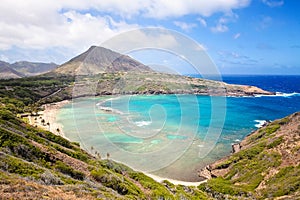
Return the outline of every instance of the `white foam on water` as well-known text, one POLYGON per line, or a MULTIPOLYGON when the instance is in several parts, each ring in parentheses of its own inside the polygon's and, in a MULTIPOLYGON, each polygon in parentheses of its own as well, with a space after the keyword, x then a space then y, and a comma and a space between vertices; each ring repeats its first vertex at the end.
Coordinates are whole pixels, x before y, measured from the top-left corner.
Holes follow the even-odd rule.
POLYGON ((153 121, 137 121, 135 122, 134 122, 136 126, 141 127, 150 125, 152 122, 153 121))
POLYGON ((124 113, 116 109, 114 109, 110 107, 98 106, 99 109, 107 112, 110 112, 118 114, 124 114, 124 113))
POLYGON ((300 93, 295 92, 291 93, 287 93, 277 92, 273 95, 255 95, 255 97, 286 97, 286 98, 294 96, 300 96, 300 93))
POLYGON ((256 129, 257 128, 259 128, 263 127, 263 125, 268 121, 264 120, 253 120, 258 124, 255 124, 256 129))

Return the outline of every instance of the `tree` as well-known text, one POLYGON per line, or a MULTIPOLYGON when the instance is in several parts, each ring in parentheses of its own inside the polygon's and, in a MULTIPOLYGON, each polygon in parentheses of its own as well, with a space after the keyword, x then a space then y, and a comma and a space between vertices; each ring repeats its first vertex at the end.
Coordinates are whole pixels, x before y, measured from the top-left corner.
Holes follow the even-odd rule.
POLYGON ((110 155, 110 153, 107 153, 107 161, 109 159, 110 155))
POLYGON ((50 130, 50 124, 51 123, 47 122, 47 126, 49 126, 49 132, 50 130))
POLYGON ((101 154, 98 152, 97 151, 96 157, 100 160, 101 160, 101 154))
POLYGON ((95 151, 95 153, 94 153, 97 158, 100 159, 101 159, 101 156, 99 152, 95 151))

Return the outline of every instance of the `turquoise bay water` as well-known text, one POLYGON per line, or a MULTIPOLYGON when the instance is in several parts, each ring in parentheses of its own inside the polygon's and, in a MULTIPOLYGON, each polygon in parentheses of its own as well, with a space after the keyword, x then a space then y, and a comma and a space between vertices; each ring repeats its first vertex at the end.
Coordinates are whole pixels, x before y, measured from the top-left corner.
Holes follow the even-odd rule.
POLYGON ((146 171, 164 177, 189 181, 198 181, 197 170, 206 165, 230 153, 232 144, 241 140, 249 133, 257 128, 263 120, 272 120, 283 117, 300 110, 300 98, 298 90, 294 90, 287 94, 285 93, 275 96, 247 97, 233 98, 186 95, 151 95, 85 98, 77 99, 63 107, 58 114, 58 122, 62 124, 65 135, 73 141, 79 141, 82 147, 89 151, 93 150, 101 153, 103 158, 108 151, 113 159, 122 162, 138 170, 146 171))

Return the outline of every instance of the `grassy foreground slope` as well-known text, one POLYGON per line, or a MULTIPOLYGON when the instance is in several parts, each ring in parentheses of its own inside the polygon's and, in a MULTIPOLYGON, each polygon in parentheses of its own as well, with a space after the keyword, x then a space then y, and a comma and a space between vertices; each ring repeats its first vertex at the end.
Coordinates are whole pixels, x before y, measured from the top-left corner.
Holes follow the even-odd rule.
POLYGON ((208 197, 204 192, 195 187, 176 186, 166 181, 161 184, 156 182, 142 173, 134 171, 128 167, 110 160, 97 158, 84 151, 80 148, 78 143, 73 143, 65 139, 50 132, 35 128, 25 123, 8 110, 5 104, 0 104, 0 199, 207 199, 208 197))
POLYGON ((214 198, 219 199, 229 198, 238 199, 300 199, 300 112, 275 121, 247 136, 240 144, 240 148, 238 152, 210 166, 211 175, 217 177, 211 179, 205 184, 199 186, 199 188, 211 194, 214 198))

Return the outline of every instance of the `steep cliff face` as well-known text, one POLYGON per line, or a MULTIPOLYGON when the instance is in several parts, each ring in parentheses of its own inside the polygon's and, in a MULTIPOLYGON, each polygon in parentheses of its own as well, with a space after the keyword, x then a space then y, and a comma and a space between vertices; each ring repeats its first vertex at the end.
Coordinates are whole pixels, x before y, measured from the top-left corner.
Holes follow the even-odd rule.
POLYGON ((252 198, 258 199, 284 197, 291 199, 296 199, 300 197, 300 112, 298 112, 279 120, 270 123, 247 136, 239 145, 240 148, 238 152, 209 166, 206 170, 210 172, 211 179, 204 185, 200 186, 204 191, 208 191, 215 197, 221 199, 227 195, 232 196, 240 196, 251 199, 252 198))

